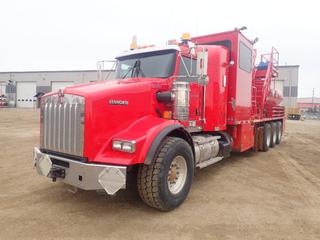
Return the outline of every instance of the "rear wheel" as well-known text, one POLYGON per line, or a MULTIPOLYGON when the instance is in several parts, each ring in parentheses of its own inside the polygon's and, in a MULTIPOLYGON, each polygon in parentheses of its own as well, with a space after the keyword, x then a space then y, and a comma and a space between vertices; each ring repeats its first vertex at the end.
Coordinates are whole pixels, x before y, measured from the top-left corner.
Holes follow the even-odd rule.
POLYGON ((276 129, 276 136, 277 134, 276 139, 276 144, 280 144, 282 137, 282 122, 278 121, 276 123, 277 128, 276 126, 277 131, 276 129))
POLYGON ((263 146, 262 150, 265 152, 267 152, 269 149, 271 141, 271 127, 269 123, 267 123, 264 125, 263 142, 263 146))
POLYGON ((272 122, 270 123, 271 129, 271 134, 270 147, 272 148, 276 145, 277 131, 277 126, 276 122, 272 122))
POLYGON ((168 137, 162 144, 159 149, 158 154, 154 157, 156 158, 153 164, 149 165, 141 165, 138 174, 138 188, 140 196, 144 202, 150 206, 163 211, 170 211, 177 207, 184 201, 188 194, 190 189, 194 172, 194 165, 192 149, 188 143, 183 139, 172 137, 168 137))

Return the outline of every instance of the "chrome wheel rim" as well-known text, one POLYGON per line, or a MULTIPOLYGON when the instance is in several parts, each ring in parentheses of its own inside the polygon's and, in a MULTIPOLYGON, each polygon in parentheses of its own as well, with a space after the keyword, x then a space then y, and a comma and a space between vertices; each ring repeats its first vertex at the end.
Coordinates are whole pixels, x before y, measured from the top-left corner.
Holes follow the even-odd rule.
POLYGON ((277 133, 275 129, 273 132, 273 143, 275 143, 277 138, 277 133))
POLYGON ((280 142, 282 135, 282 126, 280 123, 278 134, 278 139, 280 142))
POLYGON ((168 174, 167 181, 169 190, 172 194, 176 194, 180 192, 183 188, 186 182, 187 176, 187 164, 185 158, 181 156, 176 156, 173 160, 170 166, 170 168, 168 174))
POLYGON ((282 135, 282 131, 283 130, 279 129, 278 134, 278 139, 280 142, 282 135))
POLYGON ((267 131, 267 140, 266 138, 267 142, 267 146, 270 146, 271 138, 271 133, 270 135, 271 131, 267 131))

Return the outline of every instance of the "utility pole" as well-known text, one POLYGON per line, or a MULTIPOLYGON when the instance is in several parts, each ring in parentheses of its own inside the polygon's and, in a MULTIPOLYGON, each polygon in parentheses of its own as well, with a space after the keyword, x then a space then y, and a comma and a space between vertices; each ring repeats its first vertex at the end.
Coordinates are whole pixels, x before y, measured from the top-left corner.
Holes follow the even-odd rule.
POLYGON ((315 88, 313 88, 312 95, 312 109, 314 112, 314 93, 315 95, 314 91, 315 93, 315 88))

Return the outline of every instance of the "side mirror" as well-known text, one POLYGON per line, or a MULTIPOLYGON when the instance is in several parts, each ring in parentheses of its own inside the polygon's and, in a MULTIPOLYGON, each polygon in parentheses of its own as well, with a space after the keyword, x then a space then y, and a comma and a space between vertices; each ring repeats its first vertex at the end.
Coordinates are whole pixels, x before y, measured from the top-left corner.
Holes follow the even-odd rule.
POLYGON ((207 77, 208 65, 208 52, 204 49, 203 51, 197 52, 197 75, 201 77, 201 78, 205 78, 207 77))

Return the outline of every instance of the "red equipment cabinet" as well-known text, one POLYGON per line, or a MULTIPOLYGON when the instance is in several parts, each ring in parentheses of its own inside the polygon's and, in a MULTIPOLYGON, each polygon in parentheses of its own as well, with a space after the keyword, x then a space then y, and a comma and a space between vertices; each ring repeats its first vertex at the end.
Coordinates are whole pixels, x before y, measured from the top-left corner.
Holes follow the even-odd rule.
POLYGON ((202 45, 222 45, 228 48, 230 60, 234 62, 234 67, 229 68, 228 77, 228 84, 229 82, 228 93, 227 105, 228 111, 228 119, 227 117, 228 124, 234 124, 244 120, 249 120, 251 117, 251 109, 252 105, 251 100, 252 77, 253 63, 253 50, 251 42, 246 38, 242 35, 240 31, 231 31, 227 32, 209 35, 192 38, 192 40, 195 44, 202 45), (251 53, 250 72, 241 69, 240 64, 240 45, 248 49, 251 53))
POLYGON ((238 30, 231 31, 192 38, 193 42, 198 45, 221 45, 226 47, 229 51, 230 60, 234 62, 234 67, 230 68, 228 72, 228 81, 227 116, 228 131, 234 139, 233 148, 234 151, 244 151, 254 147, 254 130, 255 122, 262 122, 266 121, 268 117, 273 117, 273 119, 283 119, 284 115, 284 108, 278 105, 282 98, 276 93, 271 94, 270 90, 270 83, 272 78, 277 76, 278 52, 273 48, 271 53, 262 55, 261 62, 265 61, 267 67, 261 70, 255 67, 255 56, 256 52, 253 48, 252 43, 238 30), (266 102, 266 95, 270 93, 276 102, 271 104, 266 102), (265 105, 270 106, 265 110, 265 105), (266 112, 258 111, 262 109, 266 112))
POLYGON ((39 174, 49 177, 86 190, 104 190, 109 194, 114 194, 120 189, 126 187, 130 174, 136 173, 138 189, 141 197, 147 204, 160 210, 169 211, 180 205, 188 194, 195 168, 202 168, 228 157, 231 151, 261 150, 265 151, 280 143, 284 124, 284 109, 280 106, 281 96, 269 88, 272 78, 277 76, 278 52, 273 48, 270 54, 262 55, 260 63, 256 66, 254 45, 237 29, 233 31, 191 38, 185 37, 179 45, 169 45, 165 47, 149 47, 131 50, 117 57, 118 62, 114 80, 110 80, 70 87, 58 92, 46 94, 41 101, 40 148, 35 148, 34 155, 35 166, 39 174), (189 47, 191 41, 195 46, 189 47))

